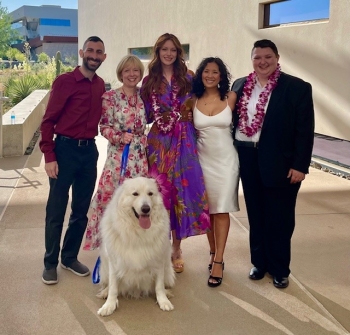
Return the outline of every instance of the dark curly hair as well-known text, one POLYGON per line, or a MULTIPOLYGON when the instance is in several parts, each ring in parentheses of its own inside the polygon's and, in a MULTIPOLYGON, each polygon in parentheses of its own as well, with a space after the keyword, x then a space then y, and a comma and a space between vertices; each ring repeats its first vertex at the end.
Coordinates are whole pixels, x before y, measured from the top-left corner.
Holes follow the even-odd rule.
POLYGON ((231 75, 224 62, 220 58, 216 57, 209 57, 202 60, 196 71, 192 84, 192 89, 191 93, 195 95, 198 99, 204 94, 205 88, 202 79, 202 75, 204 70, 208 63, 215 63, 218 65, 220 74, 220 80, 218 88, 220 95, 220 100, 224 100, 229 90, 230 85, 231 75))

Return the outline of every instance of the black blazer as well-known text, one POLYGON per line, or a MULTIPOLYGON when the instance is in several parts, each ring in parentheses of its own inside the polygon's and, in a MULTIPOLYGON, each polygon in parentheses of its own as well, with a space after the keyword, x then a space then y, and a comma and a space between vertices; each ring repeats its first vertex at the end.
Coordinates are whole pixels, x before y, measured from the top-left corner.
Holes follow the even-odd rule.
MULTIPOLYGON (((259 167, 263 183, 267 186, 285 186, 289 184, 289 179, 287 179, 287 175, 290 168, 291 168, 307 174, 311 160, 314 136, 314 112, 312 94, 312 88, 310 84, 296 77, 281 73, 277 86, 272 92, 261 131, 258 148, 258 155, 259 167)), ((247 77, 236 80, 233 84, 231 90, 237 92, 237 102, 242 95, 243 87, 247 77)), ((235 138, 235 130, 238 123, 237 104, 234 113, 234 121, 233 138, 235 138)))

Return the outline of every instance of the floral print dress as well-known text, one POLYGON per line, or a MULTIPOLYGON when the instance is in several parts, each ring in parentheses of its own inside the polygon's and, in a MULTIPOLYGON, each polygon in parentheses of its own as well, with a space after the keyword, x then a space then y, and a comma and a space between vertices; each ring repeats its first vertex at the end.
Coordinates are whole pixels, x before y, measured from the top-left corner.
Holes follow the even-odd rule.
MULTIPOLYGON (((156 122, 154 122, 147 138, 148 145, 147 150, 149 164, 150 174, 154 179, 158 175, 167 174, 167 184, 171 184, 172 190, 168 197, 166 206, 169 210, 171 226, 171 230, 175 230, 177 239, 182 239, 191 236, 207 233, 210 229, 210 223, 207 198, 204 183, 204 178, 197 154, 196 141, 196 132, 192 122, 184 121, 177 121, 173 130, 165 134, 158 129, 156 122)), ((171 111, 172 107, 172 98, 171 100, 172 86, 164 78, 159 94, 157 94, 161 113, 171 111)), ((181 102, 180 111, 183 111, 191 109, 190 95, 181 97, 177 97, 181 102)), ((151 101, 145 101, 146 112, 149 124, 154 121, 154 114, 151 101)), ((147 81, 147 76, 143 82, 147 81)))
POLYGON ((97 191, 93 198, 91 205, 92 214, 88 222, 87 227, 84 250, 92 250, 98 248, 101 242, 99 227, 100 222, 105 209, 118 185, 126 178, 131 178, 148 175, 148 165, 146 155, 147 138, 145 134, 146 124, 146 118, 144 106, 138 88, 137 93, 137 101, 136 105, 130 106, 126 95, 122 92, 118 90, 111 90, 103 94, 102 99, 102 115, 100 123, 100 133, 108 140, 107 157, 103 171, 99 180, 97 191), (121 141, 123 132, 130 130, 134 135, 132 142, 130 143, 128 159, 124 177, 120 180, 122 154, 125 146, 121 141))

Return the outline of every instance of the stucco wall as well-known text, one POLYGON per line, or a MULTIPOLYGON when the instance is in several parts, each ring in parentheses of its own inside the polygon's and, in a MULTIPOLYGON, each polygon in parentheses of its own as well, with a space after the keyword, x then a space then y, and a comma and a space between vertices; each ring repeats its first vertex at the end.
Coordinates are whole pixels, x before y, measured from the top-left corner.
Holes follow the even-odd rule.
POLYGON ((178 36, 181 42, 190 44, 190 52, 189 67, 194 71, 202 58, 209 56, 220 56, 229 66, 234 78, 248 74, 251 70, 250 51, 254 41, 263 38, 271 39, 277 44, 281 57, 280 61, 283 71, 302 78, 312 84, 314 97, 316 116, 316 132, 344 139, 350 140, 350 61, 350 45, 349 41, 350 31, 350 19, 349 0, 331 0, 329 22, 289 25, 266 29, 259 29, 261 2, 272 2, 255 0, 195 0, 191 1, 185 0, 170 1, 166 0, 130 0, 126 1, 114 0, 78 0, 78 23, 79 47, 89 35, 98 35, 104 40, 108 56, 98 73, 107 81, 116 83, 115 69, 118 62, 127 52, 128 48, 153 46, 159 35, 169 32, 178 36))

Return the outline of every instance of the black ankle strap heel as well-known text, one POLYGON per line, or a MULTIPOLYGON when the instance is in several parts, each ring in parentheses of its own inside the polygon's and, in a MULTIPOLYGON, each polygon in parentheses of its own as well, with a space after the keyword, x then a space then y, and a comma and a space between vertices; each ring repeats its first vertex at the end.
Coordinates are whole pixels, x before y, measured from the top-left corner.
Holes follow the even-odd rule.
MULTIPOLYGON (((208 286, 211 287, 216 287, 220 286, 222 282, 223 276, 221 277, 215 277, 211 275, 210 274, 208 281, 208 286), (210 280, 215 280, 215 282, 211 282, 210 280)), ((219 262, 213 261, 213 263, 217 264, 221 264, 222 266, 222 272, 224 269, 224 262, 219 262)))
MULTIPOLYGON (((212 264, 209 264, 208 267, 209 273, 212 269, 212 264)), ((210 250, 210 256, 215 255, 215 252, 211 252, 210 250)))

